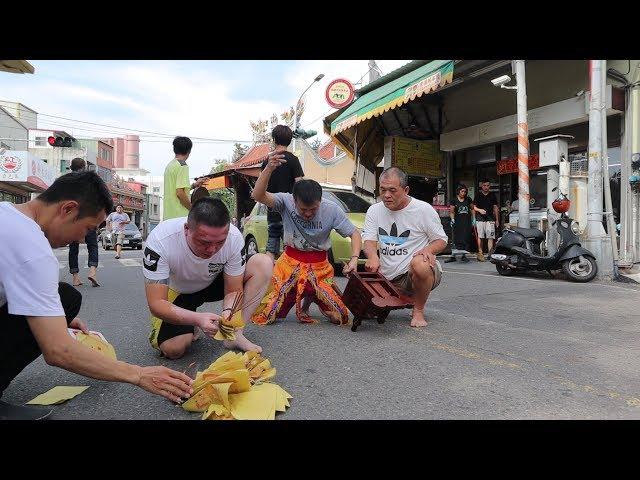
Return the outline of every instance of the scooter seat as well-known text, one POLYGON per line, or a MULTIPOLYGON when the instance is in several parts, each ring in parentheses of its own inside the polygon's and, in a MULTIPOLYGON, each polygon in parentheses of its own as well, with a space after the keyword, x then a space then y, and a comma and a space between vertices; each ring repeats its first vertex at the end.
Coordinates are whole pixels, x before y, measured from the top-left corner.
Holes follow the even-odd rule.
POLYGON ((529 239, 540 240, 544 240, 545 236, 544 235, 539 229, 523 228, 517 227, 513 229, 513 230, 519 233, 525 237, 529 239))

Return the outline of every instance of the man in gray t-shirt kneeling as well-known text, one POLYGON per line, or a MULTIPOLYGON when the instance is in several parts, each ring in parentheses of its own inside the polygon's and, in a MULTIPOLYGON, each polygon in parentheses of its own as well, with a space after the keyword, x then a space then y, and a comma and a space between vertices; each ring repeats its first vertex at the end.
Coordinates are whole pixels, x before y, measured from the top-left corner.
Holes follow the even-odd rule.
POLYGON ((332 286, 334 271, 327 259, 327 252, 331 246, 330 235, 334 229, 344 237, 351 236, 352 257, 343 270, 346 274, 355 269, 361 248, 361 235, 340 207, 333 202, 322 199, 322 187, 315 180, 301 180, 295 183, 292 193, 270 193, 266 191, 270 176, 277 167, 286 161, 280 152, 272 152, 264 169, 257 181, 253 193, 254 199, 281 214, 283 225, 285 250, 276 263, 268 292, 252 318, 253 323, 262 325, 272 323, 278 318, 284 318, 295 303, 297 319, 304 323, 316 323, 308 314, 308 307, 313 302, 317 303, 321 311, 333 323, 343 325, 348 324, 348 310, 332 286))

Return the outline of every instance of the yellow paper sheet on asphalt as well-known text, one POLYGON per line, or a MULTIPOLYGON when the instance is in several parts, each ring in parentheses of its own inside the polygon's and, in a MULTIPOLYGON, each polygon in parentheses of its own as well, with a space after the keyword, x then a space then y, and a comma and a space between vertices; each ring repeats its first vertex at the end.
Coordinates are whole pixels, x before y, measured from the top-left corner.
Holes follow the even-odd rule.
POLYGON ((73 398, 89 388, 88 386, 57 386, 44 393, 39 395, 26 403, 32 405, 57 405, 73 398))
POLYGON ((275 410, 281 412, 285 412, 287 407, 289 406, 287 398, 292 398, 287 392, 278 385, 273 383, 265 383, 258 385, 254 385, 250 391, 258 391, 263 390, 269 392, 269 394, 273 396, 275 400, 275 410))
POLYGON ((275 420, 276 403, 274 393, 266 389, 255 389, 241 393, 229 395, 229 399, 231 404, 231 412, 234 418, 241 420, 275 420))

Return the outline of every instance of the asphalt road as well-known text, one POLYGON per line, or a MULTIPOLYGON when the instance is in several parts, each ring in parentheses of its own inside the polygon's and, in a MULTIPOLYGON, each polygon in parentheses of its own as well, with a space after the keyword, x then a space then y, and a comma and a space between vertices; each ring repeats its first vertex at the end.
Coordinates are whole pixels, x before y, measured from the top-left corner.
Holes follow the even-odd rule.
MULTIPOLYGON (((409 326, 409 310, 392 312, 384 325, 366 321, 354 334, 348 327, 333 326, 325 320, 315 325, 299 324, 292 313, 283 321, 266 327, 248 326, 246 335, 264 348, 264 353, 278 370, 275 381, 292 394, 291 408, 278 419, 640 419, 640 297, 637 285, 610 283, 575 284, 541 275, 526 277, 499 277, 491 265, 474 262, 447 264, 441 286, 434 291, 427 306, 428 328, 415 330, 409 326)), ((208 339, 197 341, 185 357, 176 361, 161 359, 148 343, 149 324, 141 267, 141 251, 125 251, 120 261, 101 249, 98 279, 102 286, 93 289, 86 280, 87 267, 81 270, 84 279, 82 317, 91 329, 101 331, 114 346, 119 359, 143 365, 162 364, 182 371, 194 360, 203 368, 225 352, 220 342, 208 339)), ((57 385, 86 385, 91 388, 69 402, 55 407, 53 419, 174 419, 197 420, 201 416, 186 412, 169 402, 130 385, 93 380, 49 366, 40 358, 25 369, 6 390, 3 400, 21 404, 57 385)), ((55 250, 60 262, 61 280, 69 281, 66 249, 55 250)), ((79 262, 86 264, 86 248, 82 245, 79 262)), ((219 304, 207 304, 203 308, 219 310, 219 304)), ((345 280, 341 277, 337 282, 344 288, 345 280)))

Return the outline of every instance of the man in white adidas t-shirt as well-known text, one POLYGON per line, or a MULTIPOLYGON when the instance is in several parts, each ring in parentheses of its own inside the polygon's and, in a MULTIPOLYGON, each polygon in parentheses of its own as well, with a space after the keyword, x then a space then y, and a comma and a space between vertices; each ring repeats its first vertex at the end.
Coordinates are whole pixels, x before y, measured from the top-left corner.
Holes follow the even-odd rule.
MULTIPOLYGON (((0 310, 0 394, 25 367, 42 354, 46 363, 92 378, 130 383, 175 401, 190 397, 192 380, 184 374, 162 367, 142 367, 115 360, 78 342, 68 334, 67 325, 87 332, 87 326, 76 317, 81 307, 82 299, 80 292, 67 283, 58 283, 59 265, 52 249, 84 239, 87 232, 101 224, 113 206, 111 193, 105 184, 94 171, 62 175, 44 192, 35 199, 20 205, 0 201, 0 310)), ((51 409, 13 405, 0 401, 0 419, 41 419, 51 414, 51 409)))
MULTIPOLYGON (((213 313, 196 311, 203 303, 223 300, 222 316, 228 317, 237 294, 243 293, 242 315, 246 325, 259 304, 270 280, 274 264, 269 257, 263 254, 252 255, 245 264, 242 255, 244 244, 242 235, 236 226, 230 225, 229 211, 221 200, 208 197, 197 200, 192 206, 188 216, 162 221, 149 235, 144 253, 143 270, 147 299, 151 315, 152 330, 149 338, 151 345, 169 359, 181 358, 194 339, 195 327, 199 327, 209 336, 213 337, 218 330, 219 315, 213 313)), ((224 340, 225 348, 260 352, 262 348, 247 340, 241 329, 235 331, 235 341, 224 340)))
POLYGON ((448 238, 444 232, 439 216, 433 207, 427 203, 409 196, 408 177, 406 173, 397 167, 391 167, 382 172, 379 180, 381 201, 369 207, 366 215, 363 236, 365 253, 368 259, 365 265, 366 270, 373 272, 378 271, 400 289, 413 296, 414 304, 411 323, 411 327, 422 327, 428 325, 423 313, 430 291, 437 287, 441 280, 442 268, 435 256, 446 248, 448 238), (378 244, 381 249, 378 257, 378 244))

